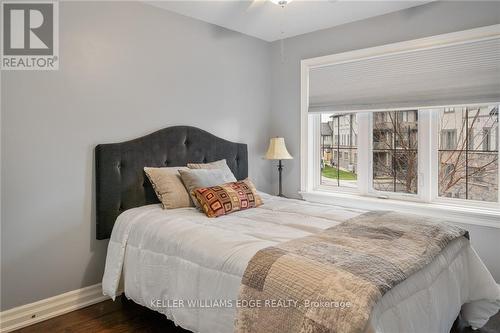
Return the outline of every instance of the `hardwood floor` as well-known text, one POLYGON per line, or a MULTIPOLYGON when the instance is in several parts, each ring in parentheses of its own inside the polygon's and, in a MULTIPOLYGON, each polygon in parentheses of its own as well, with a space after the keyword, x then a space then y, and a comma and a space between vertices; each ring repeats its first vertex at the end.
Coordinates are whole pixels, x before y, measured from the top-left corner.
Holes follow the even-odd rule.
MULTIPOLYGON (((138 305, 121 297, 120 300, 114 301, 108 300, 64 315, 15 331, 17 333, 30 333, 49 332, 53 333, 62 332, 105 332, 112 333, 139 332, 186 333, 190 332, 175 326, 171 321, 167 320, 165 316, 138 305)), ((487 325, 480 330, 474 331, 469 328, 465 328, 463 324, 457 320, 454 325, 450 333, 500 333, 500 311, 489 321, 487 325)))
POLYGON ((69 313, 13 332, 18 333, 32 333, 49 332, 53 333, 62 332, 83 332, 105 332, 113 333, 136 332, 154 333, 158 332, 167 333, 191 333, 178 327, 177 327, 163 315, 127 300, 123 297, 119 297, 115 302, 109 300, 78 310, 69 313))

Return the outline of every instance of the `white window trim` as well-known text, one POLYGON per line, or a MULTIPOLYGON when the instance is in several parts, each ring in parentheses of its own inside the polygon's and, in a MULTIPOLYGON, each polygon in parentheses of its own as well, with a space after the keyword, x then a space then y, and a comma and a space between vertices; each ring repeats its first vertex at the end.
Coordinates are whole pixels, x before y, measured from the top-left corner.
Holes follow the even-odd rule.
POLYGON ((500 212, 496 210, 487 209, 475 207, 468 207, 457 204, 433 203, 416 202, 390 199, 383 199, 358 195, 328 191, 319 189, 311 191, 305 192, 300 192, 304 200, 317 203, 330 204, 354 208, 369 210, 392 210, 405 212, 448 219, 460 223, 498 228, 500 228, 500 212))
MULTIPOLYGON (((427 110, 446 106, 426 107, 424 112, 419 111, 419 157, 418 161, 419 191, 417 195, 405 195, 383 192, 385 199, 374 197, 367 184, 370 184, 371 170, 366 170, 358 175, 358 187, 355 194, 352 190, 345 190, 333 192, 317 186, 320 182, 319 173, 320 153, 319 142, 313 133, 318 133, 320 121, 320 115, 309 115, 309 75, 310 69, 356 60, 380 56, 389 53, 403 53, 424 48, 432 48, 451 44, 455 44, 500 37, 500 24, 490 26, 376 47, 301 60, 301 145, 300 150, 301 180, 300 193, 305 200, 318 202, 338 204, 366 209, 388 209, 414 212, 453 219, 459 222, 500 228, 500 206, 496 203, 488 203, 474 202, 474 206, 470 205, 470 200, 449 199, 437 197, 437 188, 421 186, 425 180, 424 175, 430 176, 433 184, 437 186, 437 175, 436 168, 432 168, 433 163, 437 163, 437 151, 432 147, 437 147, 438 134, 435 126, 436 122, 430 120, 434 113, 427 110), (421 138, 430 138, 425 141, 421 138), (467 206, 462 205, 466 202, 467 206)), ((358 147, 364 143, 371 145, 370 127, 366 128, 367 121, 361 121, 358 126, 358 147)), ((369 149, 358 149, 358 169, 370 167, 372 161, 369 149)), ((359 114, 358 117, 369 117, 369 114, 359 114)), ((445 105, 450 108, 454 105, 445 105)), ((500 130, 496 134, 500 136, 500 130)), ((385 109, 380 111, 390 111, 385 109)))

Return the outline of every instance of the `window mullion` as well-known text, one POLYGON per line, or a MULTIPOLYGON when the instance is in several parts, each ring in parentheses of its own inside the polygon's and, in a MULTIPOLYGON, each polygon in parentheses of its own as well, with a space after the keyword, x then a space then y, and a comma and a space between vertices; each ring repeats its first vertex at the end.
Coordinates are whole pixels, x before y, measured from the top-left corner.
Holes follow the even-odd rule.
POLYGON ((370 120, 372 113, 363 112, 365 113, 357 113, 358 129, 358 181, 357 181, 359 193, 362 195, 367 195, 370 189, 371 169, 371 141, 370 120))
POLYGON ((500 203, 500 146, 499 148, 500 140, 500 125, 499 123, 500 119, 497 119, 496 132, 496 136, 497 136, 496 140, 495 147, 497 151, 497 189, 498 193, 497 198, 497 203, 500 203))
POLYGON ((321 129, 320 131, 321 123, 321 118, 320 114, 314 114, 309 116, 310 118, 310 130, 313 134, 310 140, 311 142, 309 146, 310 161, 312 161, 312 170, 310 177, 310 182, 313 189, 318 187, 321 183, 321 169, 320 164, 321 158, 320 145, 321 129))
POLYGON ((435 123, 436 117, 434 117, 435 111, 428 109, 421 109, 419 112, 418 129, 419 127, 418 136, 418 192, 422 200, 426 202, 431 202, 434 195, 434 188, 433 184, 437 184, 437 180, 433 171, 437 166, 436 156, 434 156, 434 152, 437 151, 437 146, 435 140, 435 123))
POLYGON ((429 164, 429 177, 430 201, 434 201, 438 198, 439 188, 439 134, 439 109, 431 109, 427 111, 430 117, 430 134, 429 138, 430 152, 429 156, 430 156, 428 164, 429 164))

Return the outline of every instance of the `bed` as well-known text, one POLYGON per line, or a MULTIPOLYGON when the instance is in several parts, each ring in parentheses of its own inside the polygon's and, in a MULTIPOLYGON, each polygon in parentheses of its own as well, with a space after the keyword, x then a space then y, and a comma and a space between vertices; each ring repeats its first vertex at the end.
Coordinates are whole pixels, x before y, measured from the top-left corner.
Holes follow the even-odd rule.
MULTIPOLYGON (((283 242, 316 233, 361 215, 364 211, 276 197, 261 193, 264 202, 262 206, 213 219, 208 218, 194 208, 162 210, 142 170, 143 166, 182 166, 189 162, 210 162, 224 158, 239 181, 248 175, 247 145, 226 141, 194 127, 180 126, 167 128, 144 137, 122 143, 96 146, 97 238, 102 239, 110 237, 102 291, 114 299, 123 290, 127 298, 137 303, 164 314, 178 325, 193 332, 205 333, 234 331, 235 306, 243 275, 249 261, 258 251, 283 242)), ((464 319, 473 327, 481 327, 500 307, 500 290, 488 271, 466 239, 460 238, 450 243, 426 266, 386 293, 371 311, 368 330, 376 332, 448 332, 460 311, 464 319)))

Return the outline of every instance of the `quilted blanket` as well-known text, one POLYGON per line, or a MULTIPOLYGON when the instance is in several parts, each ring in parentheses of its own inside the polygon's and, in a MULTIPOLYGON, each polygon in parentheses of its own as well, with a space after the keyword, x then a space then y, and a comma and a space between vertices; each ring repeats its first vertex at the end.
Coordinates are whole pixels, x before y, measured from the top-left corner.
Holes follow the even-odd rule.
POLYGON ((383 211, 374 211, 359 216, 316 234, 292 240, 258 251, 249 262, 242 279, 239 297, 240 306, 237 310, 235 326, 237 333, 259 333, 266 332, 281 333, 366 332, 373 305, 390 289, 429 263, 453 240, 460 237, 468 237, 467 231, 454 225, 420 216, 383 211))

